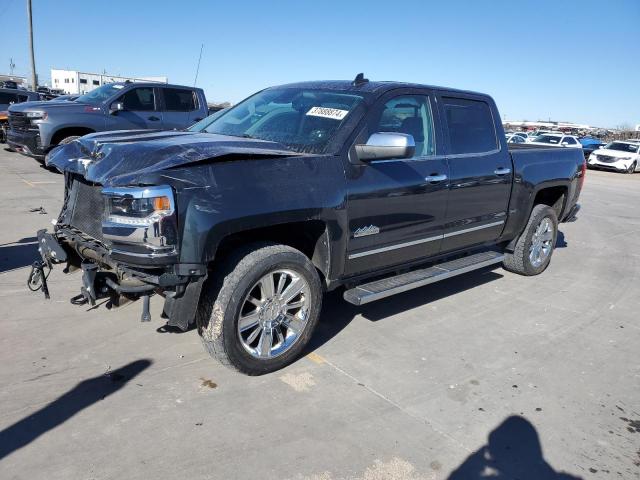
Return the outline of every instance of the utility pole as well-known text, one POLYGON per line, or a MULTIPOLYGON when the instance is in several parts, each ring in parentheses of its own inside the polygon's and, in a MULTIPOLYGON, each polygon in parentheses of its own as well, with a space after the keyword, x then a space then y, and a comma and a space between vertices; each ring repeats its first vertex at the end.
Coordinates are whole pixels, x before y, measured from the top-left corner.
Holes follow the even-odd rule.
POLYGON ((9 69, 10 67, 10 75, 13 75, 14 70, 16 65, 15 64, 12 58, 10 58, 9 69))
POLYGON ((33 91, 37 91, 37 79, 36 72, 34 51, 33 38, 33 33, 32 10, 32 0, 27 0, 28 21, 29 25, 29 41, 30 47, 31 69, 31 79, 33 91))

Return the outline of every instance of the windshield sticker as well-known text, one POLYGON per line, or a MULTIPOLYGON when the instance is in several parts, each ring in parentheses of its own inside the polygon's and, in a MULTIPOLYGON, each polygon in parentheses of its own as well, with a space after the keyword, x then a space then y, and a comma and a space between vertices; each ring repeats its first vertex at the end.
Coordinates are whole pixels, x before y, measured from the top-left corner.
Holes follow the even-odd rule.
POLYGON ((305 114, 308 116, 313 116, 333 119, 336 120, 342 120, 349 112, 348 110, 344 110, 332 108, 320 107, 313 107, 305 114))
POLYGON ((122 85, 113 85, 113 88, 117 89, 121 89, 125 87, 122 85))

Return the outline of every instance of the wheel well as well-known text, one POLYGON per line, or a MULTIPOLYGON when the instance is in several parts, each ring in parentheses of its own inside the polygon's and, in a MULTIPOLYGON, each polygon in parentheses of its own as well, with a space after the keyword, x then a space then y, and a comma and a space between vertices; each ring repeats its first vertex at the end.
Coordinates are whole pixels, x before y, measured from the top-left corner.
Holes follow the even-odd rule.
POLYGON ((68 127, 60 130, 55 133, 51 141, 51 145, 58 145, 60 141, 67 137, 72 136, 82 136, 90 133, 94 133, 94 130, 86 127, 68 127))
POLYGON ((567 188, 563 186, 557 186, 555 187, 550 187, 542 189, 537 193, 533 203, 532 208, 536 205, 541 204, 547 205, 553 208, 556 212, 559 219, 563 209, 567 191, 567 188))
POLYGON ((329 266, 329 250, 328 235, 326 224, 318 219, 309 221, 295 222, 248 230, 229 235, 222 240, 216 250, 215 259, 209 266, 214 269, 217 260, 226 258, 230 252, 245 244, 263 241, 269 241, 280 244, 287 245, 300 251, 308 257, 317 268, 323 281, 327 278, 329 266))

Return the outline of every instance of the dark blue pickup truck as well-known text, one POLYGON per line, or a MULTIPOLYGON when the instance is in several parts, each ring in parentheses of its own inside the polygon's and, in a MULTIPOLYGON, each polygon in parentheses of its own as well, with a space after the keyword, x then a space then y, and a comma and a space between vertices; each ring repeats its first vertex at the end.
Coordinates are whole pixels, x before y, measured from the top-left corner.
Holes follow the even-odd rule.
POLYGON ((103 131, 142 129, 164 130, 183 129, 207 116, 208 108, 204 93, 200 88, 154 83, 136 83, 109 83, 78 97, 74 101, 59 102, 52 101, 34 102, 12 105, 9 109, 9 130, 7 138, 10 147, 25 154, 42 160, 54 146, 67 143, 83 135, 103 131))
POLYGON ((200 132, 114 132, 89 135, 53 151, 48 162, 66 174, 66 199, 53 233, 38 231, 42 260, 29 279, 36 289, 46 277, 43 271, 58 262, 82 271, 82 289, 75 301, 92 303, 105 296, 116 306, 124 298, 143 298, 143 320, 149 319, 148 296, 155 293, 165 298, 163 315, 170 325, 186 330, 194 322, 208 351, 220 361, 250 375, 281 369, 303 351, 319 321, 323 292, 343 287, 345 301, 360 305, 484 267, 499 265, 522 275, 537 275, 548 267, 556 242, 559 222, 574 220, 586 171, 581 150, 507 144, 494 100, 480 93, 406 83, 370 82, 359 75, 355 80, 300 83, 265 89, 219 115, 200 132))

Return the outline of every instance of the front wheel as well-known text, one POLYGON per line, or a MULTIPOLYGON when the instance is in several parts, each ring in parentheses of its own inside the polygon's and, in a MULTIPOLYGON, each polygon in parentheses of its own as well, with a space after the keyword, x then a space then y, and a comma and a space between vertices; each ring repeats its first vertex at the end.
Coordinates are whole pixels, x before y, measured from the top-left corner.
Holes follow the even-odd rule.
POLYGON ((322 299, 322 287, 317 271, 308 258, 299 251, 285 245, 271 244, 259 244, 244 248, 230 257, 205 285, 196 317, 199 332, 205 347, 210 354, 222 363, 250 375, 260 375, 280 369, 293 361, 302 351, 311 337, 319 318, 322 299))
POLYGON ((632 174, 635 172, 637 165, 638 164, 634 161, 629 167, 626 172, 628 174, 632 174))
POLYGON ((548 267, 556 244, 558 225, 557 215, 554 209, 546 205, 535 205, 532 211, 527 225, 518 240, 512 253, 505 253, 504 268, 512 272, 528 276, 540 274, 548 267))

